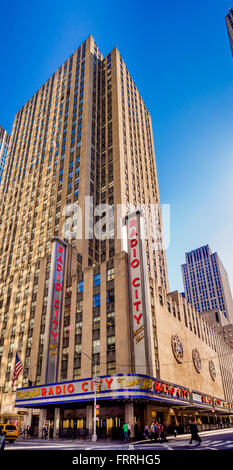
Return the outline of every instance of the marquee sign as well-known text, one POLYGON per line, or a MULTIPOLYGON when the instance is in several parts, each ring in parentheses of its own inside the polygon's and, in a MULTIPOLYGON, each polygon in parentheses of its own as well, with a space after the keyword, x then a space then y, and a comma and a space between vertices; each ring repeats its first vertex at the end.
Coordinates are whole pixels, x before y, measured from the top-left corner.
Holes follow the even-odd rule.
POLYGON ((48 333, 48 347, 47 360, 46 379, 46 383, 51 383, 56 381, 59 350, 59 346, 60 326, 62 307, 64 274, 65 268, 66 245, 63 241, 56 237, 52 239, 52 252, 50 274, 49 290, 48 297, 47 316, 49 324, 48 333))
POLYGON ((151 334, 151 328, 149 320, 146 283, 146 279, 144 259, 144 255, 141 237, 142 235, 140 211, 137 211, 127 216, 126 220, 128 240, 129 281, 130 299, 130 318, 132 330, 133 358, 136 373, 153 374, 152 369, 151 334))
MULTIPOLYGON (((186 388, 143 375, 129 375, 116 375, 100 377, 97 386, 97 396, 99 399, 130 398, 159 399, 173 402, 186 403, 190 400, 189 390, 186 388)), ((26 406, 35 406, 52 403, 72 402, 79 401, 84 401, 93 399, 94 389, 95 385, 93 379, 85 379, 62 383, 58 383, 27 388, 17 390, 15 405, 19 407, 26 406)))
POLYGON ((213 400, 212 396, 205 394, 201 394, 203 393, 193 391, 192 394, 193 398, 193 402, 196 403, 210 407, 214 406, 213 405, 213 400))

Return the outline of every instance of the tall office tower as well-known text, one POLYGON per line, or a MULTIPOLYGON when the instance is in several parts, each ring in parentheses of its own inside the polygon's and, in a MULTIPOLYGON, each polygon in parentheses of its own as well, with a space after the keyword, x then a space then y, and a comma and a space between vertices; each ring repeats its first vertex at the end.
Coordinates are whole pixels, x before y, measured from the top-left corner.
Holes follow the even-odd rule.
POLYGON ((233 56, 233 8, 230 8, 229 12, 226 16, 225 18, 228 32, 230 43, 232 54, 233 56))
POLYGON ((212 253, 211 249, 206 245, 190 252, 186 254, 186 264, 182 264, 182 271, 185 294, 188 300, 199 312, 203 312, 217 309, 221 310, 230 323, 233 323, 233 304, 231 291, 226 271, 217 253, 212 253))
POLYGON ((170 407, 190 404, 192 411, 195 400, 201 404, 203 392, 214 397, 224 397, 220 366, 216 354, 216 335, 178 293, 169 294, 166 261, 163 245, 161 213, 150 115, 116 47, 104 59, 91 35, 17 113, 15 118, 3 177, 0 213, 1 230, 0 247, 0 422, 13 417, 20 423, 23 412, 27 424, 32 425, 35 433, 49 420, 56 433, 64 437, 70 427, 76 432, 85 428, 93 432, 93 390, 97 388, 100 411, 98 426, 106 434, 121 435, 123 422, 131 422, 132 433, 156 417, 162 420, 174 414, 170 407), (16 351, 23 364, 23 370, 12 386, 11 381, 16 351), (203 357, 215 357, 211 368, 204 363, 202 379, 196 350, 192 353, 194 345, 203 357), (188 356, 193 366, 193 373, 186 366, 188 356), (191 401, 190 389, 195 390, 195 398, 191 401), (93 377, 99 375, 98 388, 93 377))
POLYGON ((5 164, 10 137, 9 133, 1 126, 0 127, 0 185, 1 183, 2 177, 5 164))
MULTIPOLYGON (((100 356, 99 320, 87 313, 82 315, 82 283, 92 285, 93 280, 83 282, 89 267, 98 277, 103 266, 110 285, 111 272, 114 268, 114 260, 118 256, 120 264, 125 241, 124 217, 140 205, 148 207, 154 203, 156 210, 151 212, 147 218, 149 226, 145 226, 146 238, 144 243, 146 274, 150 283, 155 279, 165 290, 169 288, 165 253, 162 245, 156 246, 161 240, 161 213, 150 115, 117 49, 117 47, 104 59, 91 35, 16 114, 14 121, 2 187, 0 259, 1 288, 0 293, 1 316, 0 321, 0 353, 3 387, 6 392, 9 388, 12 363, 16 345, 24 363, 23 385, 28 384, 28 377, 37 384, 45 380, 44 339, 47 322, 47 308, 51 275, 52 237, 56 236, 68 242, 66 285, 71 287, 73 274, 79 277, 77 307, 80 311, 79 321, 88 338, 90 328, 95 330, 86 348, 89 356, 95 355, 98 371, 101 365, 100 356), (113 215, 109 207, 114 207, 113 215)), ((104 372, 117 371, 116 356, 120 354, 119 364, 124 363, 124 354, 120 343, 115 345, 115 333, 126 321, 124 290, 128 284, 121 286, 125 275, 125 266, 122 274, 119 267, 119 286, 123 297, 116 300, 122 308, 122 314, 109 325, 108 332, 103 329, 103 345, 108 341, 107 368, 102 367, 104 372)), ((93 373, 93 368, 87 357, 80 355, 82 340, 76 325, 77 346, 70 356, 68 333, 64 334, 61 377, 65 379, 69 370, 77 376, 82 372, 85 377, 93 373)), ((114 285, 106 291, 109 317, 115 316, 114 285)), ((96 279, 94 305, 98 313, 100 292, 96 279)), ((67 309, 65 323, 69 332, 70 320, 67 309)), ((129 342, 126 328, 125 341, 129 342)), ((92 307, 84 305, 88 312, 92 307)), ((69 298, 64 301, 70 305, 69 298)))

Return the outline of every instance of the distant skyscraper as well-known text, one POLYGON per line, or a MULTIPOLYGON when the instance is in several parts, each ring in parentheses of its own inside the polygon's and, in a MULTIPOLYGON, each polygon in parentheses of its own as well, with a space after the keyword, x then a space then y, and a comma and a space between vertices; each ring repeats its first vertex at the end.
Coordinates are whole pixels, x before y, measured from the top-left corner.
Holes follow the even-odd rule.
POLYGON ((227 274, 225 269, 217 253, 212 253, 211 249, 206 245, 190 252, 186 254, 186 263, 181 266, 182 270, 183 280, 186 298, 199 312, 207 311, 218 308, 222 311, 225 317, 233 324, 233 302, 227 274))
POLYGON ((229 37, 232 53, 233 56, 233 9, 232 7, 229 11, 229 12, 225 19, 226 19, 226 23, 228 31, 229 37))
POLYGON ((9 144, 10 136, 6 130, 0 126, 0 185, 4 168, 9 144))

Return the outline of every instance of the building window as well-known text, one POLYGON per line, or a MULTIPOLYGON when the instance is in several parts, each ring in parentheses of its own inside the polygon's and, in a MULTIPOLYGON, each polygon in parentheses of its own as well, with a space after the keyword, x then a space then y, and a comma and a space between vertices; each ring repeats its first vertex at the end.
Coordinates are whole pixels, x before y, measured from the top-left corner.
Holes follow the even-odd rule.
POLYGON ((79 281, 78 284, 78 293, 83 292, 84 286, 84 281, 79 281))
POLYGON ((99 286, 100 285, 100 281, 101 277, 100 276, 100 272, 99 274, 95 274, 94 277, 94 286, 99 286))
POLYGON ((94 294, 93 301, 93 306, 95 307, 99 307, 100 305, 100 294, 96 294, 95 296, 94 294))

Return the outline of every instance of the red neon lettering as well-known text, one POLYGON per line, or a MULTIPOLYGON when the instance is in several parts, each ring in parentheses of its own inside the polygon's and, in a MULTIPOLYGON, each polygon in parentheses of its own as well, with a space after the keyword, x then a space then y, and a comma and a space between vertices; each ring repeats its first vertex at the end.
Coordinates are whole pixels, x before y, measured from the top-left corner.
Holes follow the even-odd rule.
POLYGON ((129 222, 130 227, 136 226, 136 219, 131 219, 129 222))
POLYGON ((138 243, 137 239, 131 239, 130 242, 130 246, 131 248, 135 247, 138 243))
POLYGON ((61 386, 56 386, 56 395, 59 395, 62 391, 62 390, 61 386))
POLYGON ((138 267, 139 265, 139 261, 140 260, 136 259, 132 261, 131 262, 131 267, 134 268, 138 267))
POLYGON ((135 287, 139 287, 140 285, 140 278, 134 278, 132 282, 132 285, 135 287))
POLYGON ((133 237, 137 236, 137 230, 136 232, 135 228, 133 228, 130 234, 130 239, 133 237))
POLYGON ((155 382, 155 391, 158 391, 159 393, 160 383, 159 382, 155 382))
POLYGON ((54 327, 54 329, 56 329, 59 322, 58 321, 53 319, 54 327))
POLYGON ((55 310, 55 318, 59 317, 58 316, 58 310, 55 310))
POLYGON ((59 308, 60 304, 60 300, 56 299, 54 302, 54 306, 57 308, 59 308))
POLYGON ((88 388, 84 388, 87 384, 88 386, 88 382, 83 382, 82 386, 82 390, 85 392, 89 391, 88 390, 88 388))
POLYGON ((63 260, 61 255, 60 255, 57 260, 57 262, 59 262, 63 264, 63 260))
POLYGON ((62 271, 63 267, 61 264, 57 263, 56 269, 58 270, 56 271, 62 271))
POLYGON ((52 332, 52 334, 54 342, 56 340, 56 336, 58 336, 58 332, 54 333, 53 329, 52 332))
POLYGON ((54 395, 53 389, 51 386, 48 393, 48 395, 54 395))
POLYGON ((135 296, 137 300, 138 298, 138 289, 135 289, 135 296))
POLYGON ((164 384, 161 383, 160 388, 160 392, 164 392, 164 384))
POLYGON ((58 252, 62 254, 63 252, 63 247, 59 245, 58 248, 58 252))
POLYGON ((106 378, 105 380, 108 386, 108 389, 110 389, 111 384, 113 380, 113 378, 108 379, 106 378))
POLYGON ((42 396, 46 396, 47 389, 43 387, 41 393, 42 396))
POLYGON ((136 300, 138 301, 133 302, 133 306, 134 304, 136 306, 136 310, 138 313, 139 309, 139 305, 141 304, 141 300, 136 300))
POLYGON ((135 314, 134 317, 136 320, 138 325, 142 316, 142 313, 139 313, 141 314, 137 317, 135 314))
POLYGON ((69 393, 73 393, 74 389, 74 385, 73 384, 69 384, 67 389, 69 393))
POLYGON ((54 286, 56 290, 60 291, 62 288, 61 284, 58 282, 56 282, 54 286))

